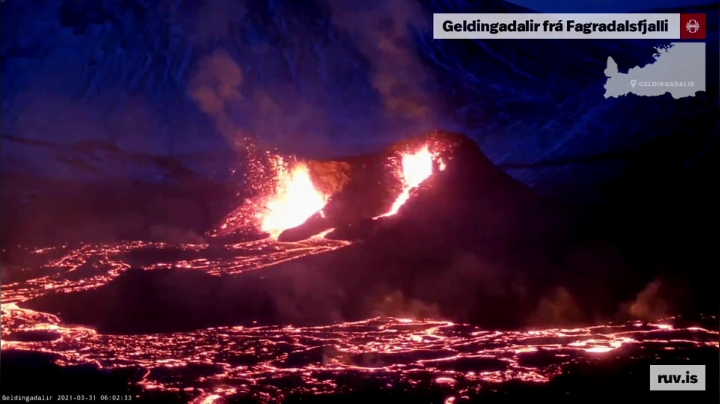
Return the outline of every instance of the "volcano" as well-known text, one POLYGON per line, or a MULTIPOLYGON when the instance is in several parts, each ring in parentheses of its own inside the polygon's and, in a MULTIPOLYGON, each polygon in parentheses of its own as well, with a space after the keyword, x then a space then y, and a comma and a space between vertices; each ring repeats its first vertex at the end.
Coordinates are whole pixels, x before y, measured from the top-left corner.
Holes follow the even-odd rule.
MULTIPOLYGON (((311 160, 301 163, 315 187, 304 192, 326 195, 325 200, 308 213, 301 208, 303 195, 284 195, 288 205, 287 209, 308 217, 301 224, 278 230, 275 234, 279 241, 298 241, 323 234, 324 238, 346 240, 366 240, 382 228, 393 228, 412 217, 429 224, 437 222, 446 224, 433 227, 433 231, 441 231, 456 222, 462 222, 463 226, 457 228, 456 234, 464 233, 470 228, 479 226, 489 230, 497 227, 491 223, 476 223, 474 210, 481 208, 496 218, 504 214, 497 209, 512 211, 517 223, 527 221, 528 205, 544 206, 543 200, 490 162, 473 141, 460 134, 436 131, 426 135, 413 137, 396 143, 377 153, 332 160, 311 160), (505 201, 499 204, 487 204, 489 200, 497 201, 505 201), (513 201, 523 201, 524 207, 520 207, 513 201), (463 220, 455 220, 459 215, 463 220)), ((247 233, 245 216, 249 214, 247 206, 241 206, 226 217, 217 229, 209 232, 208 236, 222 239, 236 232, 247 233)), ((274 210, 261 205, 260 210, 274 210)))
MULTIPOLYGON (((379 315, 408 316, 440 316, 457 321, 473 321, 511 325, 524 320, 556 278, 551 275, 568 226, 559 210, 493 165, 471 140, 459 134, 436 132, 404 140, 378 153, 344 159, 305 162, 316 188, 333 194, 322 209, 300 225, 283 231, 276 237, 279 244, 320 237, 355 241, 335 251, 282 262, 259 270, 235 276, 212 276, 198 271, 179 268, 128 271, 106 285, 87 291, 49 294, 26 303, 35 310, 57 312, 64 320, 112 332, 133 332, 169 331, 227 324, 319 324, 341 320, 348 321, 379 315), (410 188, 398 175, 391 162, 418 150, 426 150, 434 156, 426 178, 410 188), (408 199, 393 209, 402 193, 407 191, 408 199), (507 306, 503 313, 487 308, 500 304, 507 306), (95 301, 93 311, 80 302, 95 301)), ((216 245, 236 230, 228 226, 242 209, 231 213, 214 234, 216 245)))

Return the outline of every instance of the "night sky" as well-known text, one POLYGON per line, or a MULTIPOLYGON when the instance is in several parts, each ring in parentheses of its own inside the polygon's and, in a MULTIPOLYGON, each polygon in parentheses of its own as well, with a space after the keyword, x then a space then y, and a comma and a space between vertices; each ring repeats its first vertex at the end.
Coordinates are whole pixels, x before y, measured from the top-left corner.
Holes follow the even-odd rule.
MULTIPOLYGON (((563 44, 544 41, 433 41, 423 24, 434 11, 494 12, 495 3, 441 1, 427 2, 399 1, 362 3, 331 1, 327 20, 318 19, 318 9, 291 1, 246 3, 217 0, 182 7, 146 6, 127 3, 59 2, 33 3, 13 0, 3 3, 2 135, 62 144, 92 139, 110 142, 125 151, 179 156, 189 165, 188 153, 234 152, 246 138, 253 138, 262 146, 315 157, 371 151, 405 137, 436 128, 461 132, 475 139, 495 163, 527 163, 551 157, 546 154, 590 154, 595 146, 570 140, 582 135, 584 119, 574 120, 572 129, 551 130, 557 117, 583 113, 588 120, 606 120, 614 107, 624 111, 646 108, 637 103, 602 99, 603 66, 609 54, 626 69, 647 61, 652 51, 621 50, 629 41, 567 41, 563 44), (552 111, 531 117, 539 108, 561 104, 580 111, 552 111), (404 28, 409 25, 418 28, 414 35, 404 28), (585 69, 575 67, 575 63, 591 63, 585 69), (558 144, 573 144, 572 150, 558 144)), ((85 179, 89 171, 57 164, 50 150, 16 142, 3 143, 3 170, 85 179)), ((516 3, 543 12, 629 11, 692 4, 702 1, 659 0, 638 2, 604 1, 584 2, 527 0, 516 3)), ((677 104, 651 101, 660 108, 677 104)), ((215 157, 205 161, 220 162, 228 159, 215 157)))
POLYGON ((607 12, 633 12, 661 8, 668 8, 691 5, 704 4, 711 4, 715 2, 707 0, 642 0, 634 1, 612 0, 592 0, 586 1, 564 0, 551 1, 535 0, 520 0, 511 2, 541 12, 576 12, 580 13, 607 12))

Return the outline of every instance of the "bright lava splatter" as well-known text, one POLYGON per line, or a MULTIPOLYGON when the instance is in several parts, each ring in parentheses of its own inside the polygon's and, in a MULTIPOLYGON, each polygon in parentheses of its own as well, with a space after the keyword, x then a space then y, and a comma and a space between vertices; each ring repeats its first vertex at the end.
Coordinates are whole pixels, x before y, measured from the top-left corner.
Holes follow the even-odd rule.
MULTIPOLYGON (((401 171, 400 175, 402 183, 402 189, 401 193, 396 199, 388 212, 374 219, 395 215, 399 210, 401 206, 405 204, 410 197, 412 191, 418 187, 433 174, 433 166, 435 158, 428 146, 424 146, 416 152, 410 153, 402 153, 401 158, 401 171)), ((445 166, 444 163, 440 162, 440 170, 444 170, 445 166)))
POLYGON ((291 167, 287 166, 280 157, 277 166, 277 183, 274 194, 265 200, 258 216, 261 222, 260 229, 275 238, 284 230, 296 227, 304 223, 308 218, 322 210, 328 201, 328 197, 316 189, 312 181, 308 167, 303 163, 298 163, 291 167))
MULTIPOLYGON (((297 162, 291 165, 281 156, 268 154, 263 161, 253 160, 252 170, 254 174, 248 176, 250 187, 261 195, 248 200, 224 218, 219 228, 209 233, 210 238, 239 232, 248 233, 248 229, 257 229, 275 239, 284 231, 301 225, 315 214, 322 214, 331 196, 320 191, 313 183, 308 165, 303 162, 297 162)), ((389 211, 373 219, 395 215, 410 198, 413 191, 432 175, 436 162, 439 171, 446 170, 446 162, 432 151, 439 146, 427 144, 412 152, 404 152, 400 154, 397 174, 402 184, 402 189, 389 211)))

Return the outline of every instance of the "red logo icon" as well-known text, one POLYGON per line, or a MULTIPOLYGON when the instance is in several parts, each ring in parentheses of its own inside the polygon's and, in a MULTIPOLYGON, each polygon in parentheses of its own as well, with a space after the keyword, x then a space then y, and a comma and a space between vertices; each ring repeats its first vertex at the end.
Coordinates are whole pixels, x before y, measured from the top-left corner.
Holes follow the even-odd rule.
POLYGON ((706 39, 706 14, 680 14, 680 39, 706 39))

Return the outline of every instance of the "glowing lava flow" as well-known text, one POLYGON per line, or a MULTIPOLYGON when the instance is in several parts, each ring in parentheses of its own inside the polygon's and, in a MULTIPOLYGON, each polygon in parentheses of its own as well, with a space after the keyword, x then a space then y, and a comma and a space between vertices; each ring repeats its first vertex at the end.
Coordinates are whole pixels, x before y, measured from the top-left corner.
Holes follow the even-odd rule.
MULTIPOLYGON (((77 250, 60 247, 28 252, 32 259, 45 264, 29 266, 10 274, 19 276, 1 284, 3 304, 0 310, 0 346, 4 356, 7 350, 22 350, 53 355, 53 362, 60 366, 92 364, 106 370, 143 368, 146 373, 137 382, 143 393, 196 403, 251 399, 259 403, 281 402, 290 395, 342 394, 380 380, 391 393, 418 389, 450 395, 446 402, 460 401, 462 397, 474 398, 481 390, 509 381, 544 383, 572 366, 587 365, 607 369, 600 361, 611 364, 634 363, 638 369, 647 369, 647 362, 665 363, 697 361, 699 353, 716 360, 718 347, 717 316, 705 316, 690 328, 683 319, 668 318, 656 323, 632 322, 583 327, 526 331, 495 331, 439 320, 385 317, 307 327, 279 326, 219 326, 195 330, 145 334, 103 334, 91 328, 64 323, 57 315, 22 307, 25 302, 49 294, 63 295, 103 287, 133 265, 129 260, 141 253, 159 253, 147 270, 161 268, 190 268, 213 274, 236 274, 287 258, 277 256, 279 248, 306 254, 307 247, 262 240, 255 242, 222 247, 225 252, 224 258, 218 255, 217 247, 136 242, 110 245, 85 246, 77 250), (182 261, 164 261, 178 248, 183 249, 182 261), (239 258, 256 261, 237 264, 239 258)), ((95 295, 107 304, 121 297, 111 292, 95 295)), ((77 299, 75 305, 87 305, 87 300, 77 299)))
POLYGON ((284 230, 296 227, 302 224, 313 215, 323 209, 327 202, 328 196, 317 190, 312 182, 307 165, 300 163, 288 170, 281 158, 277 166, 277 183, 274 194, 264 204, 264 211, 259 214, 260 224, 260 229, 275 238, 284 230))
MULTIPOLYGON (((410 197, 411 192, 416 188, 424 181, 432 175, 433 171, 433 155, 427 146, 414 153, 403 153, 401 158, 403 188, 402 192, 394 202, 390 210, 386 213, 375 218, 375 219, 394 215, 398 212, 400 208, 410 197)), ((443 164, 440 168, 444 168, 443 164)))

